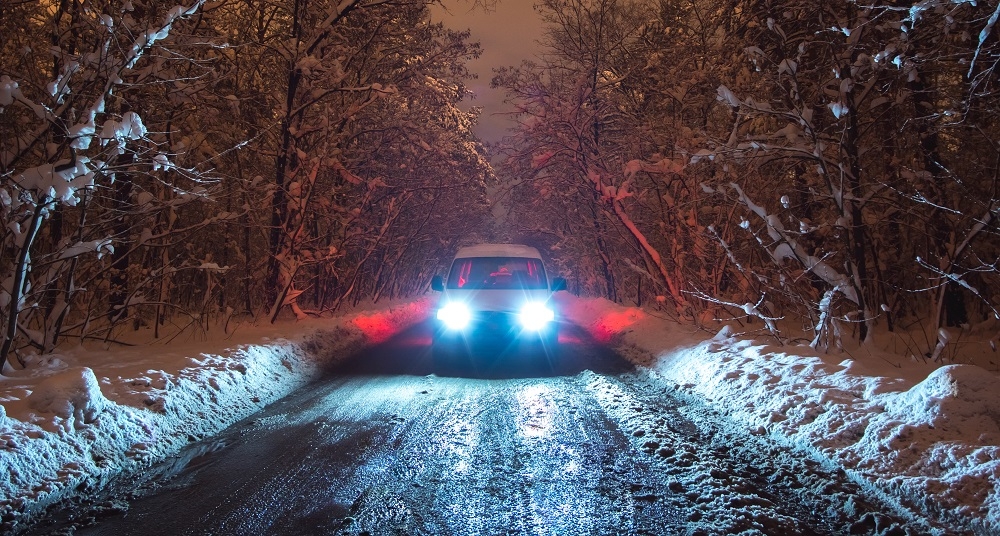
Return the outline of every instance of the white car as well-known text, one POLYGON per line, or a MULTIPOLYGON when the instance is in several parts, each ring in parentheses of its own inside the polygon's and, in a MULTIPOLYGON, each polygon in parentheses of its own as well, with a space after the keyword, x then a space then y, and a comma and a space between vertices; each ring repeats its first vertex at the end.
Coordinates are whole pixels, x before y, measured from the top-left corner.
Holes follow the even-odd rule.
POLYGON ((554 353, 558 342, 558 319, 551 300, 552 293, 566 288, 565 280, 559 277, 550 280, 539 251, 535 248, 517 244, 483 244, 459 249, 446 278, 435 275, 431 287, 441 293, 436 312, 435 341, 435 354, 467 350, 481 343, 489 345, 503 344, 504 349, 514 343, 540 344, 547 353, 554 353))

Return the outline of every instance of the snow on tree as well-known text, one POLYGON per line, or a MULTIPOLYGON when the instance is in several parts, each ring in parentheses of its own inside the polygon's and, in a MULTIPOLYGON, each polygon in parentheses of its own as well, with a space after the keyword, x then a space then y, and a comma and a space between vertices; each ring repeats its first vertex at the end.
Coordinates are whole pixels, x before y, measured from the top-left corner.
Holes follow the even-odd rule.
POLYGON ((926 356, 933 356, 941 324, 958 325, 994 316, 998 292, 996 222, 997 158, 994 32, 996 5, 928 1, 908 8, 851 2, 826 4, 802 1, 709 3, 699 0, 669 3, 573 0, 540 4, 549 26, 540 62, 499 70, 493 84, 506 88, 521 123, 504 142, 505 174, 515 221, 551 232, 535 234, 573 261, 560 261, 580 273, 581 288, 619 300, 646 292, 698 322, 723 317, 762 320, 769 330, 775 318, 802 318, 817 347, 837 347, 848 334, 867 341, 876 322, 892 328, 903 319, 929 319, 926 356))
POLYGON ((406 295, 422 290, 437 266, 435 258, 489 214, 483 193, 491 171, 484 151, 471 132, 478 111, 461 112, 456 105, 466 97, 464 62, 479 52, 465 34, 429 24, 426 3, 288 1, 264 4, 226 0, 173 7, 153 2, 60 3, 51 9, 36 3, 17 3, 4 13, 0 63, 0 224, 0 318, 3 322, 3 354, 16 367, 26 352, 48 352, 67 337, 113 341, 122 329, 149 327, 157 338, 166 322, 184 329, 208 329, 212 318, 278 313, 287 304, 299 315, 337 307, 345 299, 406 295), (426 213, 428 206, 455 204, 455 198, 465 202, 444 221, 426 213))
POLYGON ((78 288, 79 263, 115 254, 114 236, 88 236, 89 229, 82 222, 89 205, 98 203, 103 188, 113 187, 117 174, 172 167, 169 156, 152 143, 142 116, 128 107, 128 89, 147 81, 157 60, 154 54, 174 29, 200 9, 200 0, 186 5, 165 7, 126 2, 108 4, 102 12, 62 3, 54 11, 28 3, 18 4, 5 14, 5 35, 13 36, 3 48, 5 66, 0 77, 0 127, 3 131, 0 158, 0 220, 4 224, 0 244, 6 263, 0 266, 0 316, 3 320, 0 357, 17 368, 25 366, 16 341, 47 352, 55 345, 78 288), (73 236, 64 236, 64 228, 74 228, 64 218, 71 209, 82 216, 73 236), (54 46, 42 45, 48 39, 54 46))
MULTIPOLYGON (((410 233, 403 215, 427 201, 418 189, 428 187, 419 174, 427 164, 446 164, 436 177, 446 185, 476 190, 489 168, 469 129, 471 119, 455 107, 465 96, 462 81, 468 74, 462 62, 478 53, 464 41, 468 37, 429 23, 426 2, 359 1, 329 4, 296 2, 283 55, 284 102, 279 103, 281 127, 272 198, 269 244, 268 290, 273 297, 269 315, 272 320, 288 305, 300 316, 306 313, 296 300, 303 288, 334 285, 330 297, 316 296, 316 305, 336 308, 346 296, 376 291, 371 286, 359 293, 359 279, 373 259, 400 257, 408 246, 402 241, 386 252, 387 240, 410 233), (477 168, 463 168, 456 162, 471 159, 477 168), (442 130, 451 128, 457 136, 442 137, 442 130)), ((383 274, 375 267, 375 280, 383 280, 383 274)))
MULTIPOLYGON (((853 3, 823 4, 789 1, 745 6, 754 22, 746 34, 745 58, 751 69, 717 88, 719 106, 732 110, 731 128, 707 153, 726 167, 726 181, 736 180, 756 202, 739 193, 740 204, 766 222, 772 239, 751 238, 771 254, 779 244, 794 255, 786 256, 808 274, 817 288, 800 287, 798 303, 813 303, 809 317, 818 318, 817 331, 824 331, 827 322, 849 321, 864 340, 874 322, 908 314, 931 319, 928 333, 937 333, 944 301, 963 298, 963 288, 982 299, 991 312, 996 291, 978 292, 964 277, 993 279, 987 285, 995 290, 996 233, 987 232, 995 210, 996 146, 985 141, 996 127, 990 112, 982 122, 970 111, 994 100, 987 91, 993 72, 962 78, 975 56, 984 52, 984 41, 967 39, 972 29, 983 26, 983 15, 995 10, 964 3, 927 2, 908 10, 853 3), (832 279, 816 271, 815 257, 845 276, 832 279), (968 167, 960 155, 985 150, 989 156, 968 167), (966 246, 974 241, 981 246, 971 257, 966 246), (934 289, 919 300, 906 295, 934 289), (847 300, 839 305, 829 299, 838 294, 847 300), (775 237, 776 222, 787 228, 775 237), (920 267, 929 256, 935 261, 920 267)), ((967 307, 960 303, 952 313, 963 316, 967 307)))
MULTIPOLYGON (((584 290, 601 292, 614 301, 628 297, 639 303, 667 296, 676 314, 691 314, 679 282, 686 267, 682 257, 692 235, 685 233, 672 235, 662 232, 672 193, 687 187, 676 158, 675 146, 660 142, 647 118, 659 99, 647 93, 643 86, 649 79, 648 43, 664 30, 643 3, 570 1, 541 3, 542 15, 548 26, 542 64, 524 63, 522 67, 500 70, 493 84, 506 88, 518 105, 520 128, 506 141, 508 161, 503 170, 510 176, 515 198, 514 211, 532 212, 535 219, 549 215, 570 219, 539 227, 555 230, 558 234, 544 238, 576 258, 566 263, 572 284, 576 279, 584 290), (544 197, 523 201, 533 188, 545 193, 544 197), (560 207, 546 210, 545 205, 560 207)), ((686 228, 689 214, 677 214, 675 222, 686 228)))

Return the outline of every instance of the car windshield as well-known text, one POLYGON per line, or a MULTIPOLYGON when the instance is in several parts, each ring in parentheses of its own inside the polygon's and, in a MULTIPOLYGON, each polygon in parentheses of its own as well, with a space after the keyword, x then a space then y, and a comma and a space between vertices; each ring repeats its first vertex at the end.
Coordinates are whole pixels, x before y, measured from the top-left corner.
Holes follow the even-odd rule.
POLYGON ((447 288, 452 289, 547 289, 546 278, 541 260, 533 258, 509 257, 472 257, 456 259, 452 266, 447 282, 447 288))

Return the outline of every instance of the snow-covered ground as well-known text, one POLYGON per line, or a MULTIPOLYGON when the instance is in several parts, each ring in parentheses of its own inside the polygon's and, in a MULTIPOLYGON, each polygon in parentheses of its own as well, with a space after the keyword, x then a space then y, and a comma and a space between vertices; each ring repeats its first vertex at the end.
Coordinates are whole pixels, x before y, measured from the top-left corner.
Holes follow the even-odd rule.
POLYGON ((657 380, 706 402, 753 432, 801 449, 841 467, 859 484, 900 509, 942 520, 953 527, 985 534, 1000 534, 1000 380, 996 374, 998 356, 989 340, 997 335, 1000 325, 992 322, 952 336, 946 364, 930 364, 903 351, 917 344, 898 335, 882 334, 881 343, 828 353, 814 351, 806 344, 781 346, 759 328, 744 328, 745 336, 730 325, 721 326, 714 335, 663 320, 648 311, 615 306, 604 300, 570 299, 567 309, 570 318, 613 346, 637 365, 648 368, 657 380))
MULTIPOLYGON (((751 431, 797 447, 839 465, 860 484, 889 501, 983 533, 999 533, 1000 387, 991 345, 975 342, 975 329, 956 342, 948 365, 935 365, 906 357, 904 339, 883 337, 882 349, 860 347, 835 353, 819 353, 806 346, 778 346, 774 338, 741 334, 731 326, 721 326, 714 334, 658 318, 654 312, 618 306, 601 299, 581 299, 559 292, 567 318, 587 329, 668 386, 705 401, 751 431)), ((0 531, 16 531, 50 503, 99 486, 117 474, 138 471, 193 441, 211 436, 318 377, 333 362, 427 317, 431 301, 423 299, 356 311, 338 318, 241 326, 227 334, 219 329, 146 345, 101 349, 77 347, 35 360, 27 371, 6 371, 0 382, 0 471, 11 476, 0 480, 0 531)))

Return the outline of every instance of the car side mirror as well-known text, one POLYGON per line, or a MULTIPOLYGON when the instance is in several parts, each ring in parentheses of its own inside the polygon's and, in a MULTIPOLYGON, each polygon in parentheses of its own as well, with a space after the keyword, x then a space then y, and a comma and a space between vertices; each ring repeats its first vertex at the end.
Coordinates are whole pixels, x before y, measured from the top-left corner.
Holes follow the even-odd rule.
POLYGON ((431 286, 432 290, 439 291, 444 291, 444 285, 443 278, 438 275, 434 275, 431 281, 431 286))
POLYGON ((565 278, 559 277, 553 279, 551 288, 552 292, 554 292, 562 290, 566 290, 567 284, 565 278))

